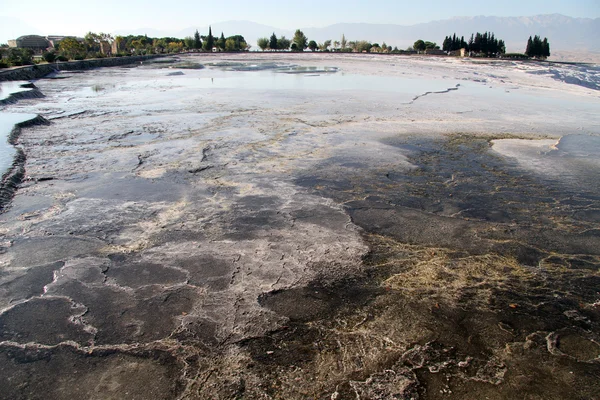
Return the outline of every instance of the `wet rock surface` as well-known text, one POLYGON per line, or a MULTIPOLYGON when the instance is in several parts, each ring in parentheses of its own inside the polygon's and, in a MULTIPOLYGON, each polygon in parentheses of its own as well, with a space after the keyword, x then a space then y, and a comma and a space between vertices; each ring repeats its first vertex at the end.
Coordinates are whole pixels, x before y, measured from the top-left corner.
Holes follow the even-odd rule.
POLYGON ((563 84, 510 63, 486 65, 412 59, 401 66, 370 58, 279 56, 255 61, 248 56, 189 56, 131 68, 104 69, 35 82, 45 97, 10 105, 11 109, 40 114, 52 124, 24 128, 17 142, 27 155, 26 174, 10 206, 0 216, 0 398, 180 399, 301 398, 336 399, 596 398, 600 393, 600 243, 598 174, 555 173, 595 169, 594 157, 568 149, 594 144, 598 134, 598 100, 581 88, 563 84), (379 88, 373 72, 384 77, 415 80, 434 74, 441 80, 420 90, 379 88), (513 117, 532 96, 558 99, 565 104, 583 104, 577 113, 556 111, 554 102, 530 108, 527 120, 513 117), (584 115, 583 136, 561 141, 555 154, 550 147, 584 115), (340 90, 345 73, 355 86, 361 75, 369 77, 369 88, 340 90), (481 79, 499 90, 480 98, 481 79), (236 88, 231 82, 241 76, 258 80, 236 88), (543 120, 554 109, 563 122, 543 120), (508 91, 525 91, 506 101, 508 91), (275 87, 260 87, 269 80, 275 87))

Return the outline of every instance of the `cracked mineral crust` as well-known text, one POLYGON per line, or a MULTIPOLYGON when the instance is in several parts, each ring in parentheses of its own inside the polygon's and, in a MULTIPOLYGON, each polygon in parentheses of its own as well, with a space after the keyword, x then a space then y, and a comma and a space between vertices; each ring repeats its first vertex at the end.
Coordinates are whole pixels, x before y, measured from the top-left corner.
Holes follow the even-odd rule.
MULTIPOLYGON (((236 55, 183 55, 135 66, 60 73, 62 79, 39 79, 34 85, 45 96, 2 106, 0 112, 38 114, 51 123, 23 127, 16 145, 26 154, 25 176, 0 219, 0 399, 508 399, 600 398, 600 182, 598 150, 600 103, 597 90, 559 80, 576 68, 557 64, 558 76, 543 74, 543 66, 532 63, 354 55, 236 55), (206 67, 179 69, 181 62, 206 67)), ((576 70, 597 79, 594 68, 576 70)))

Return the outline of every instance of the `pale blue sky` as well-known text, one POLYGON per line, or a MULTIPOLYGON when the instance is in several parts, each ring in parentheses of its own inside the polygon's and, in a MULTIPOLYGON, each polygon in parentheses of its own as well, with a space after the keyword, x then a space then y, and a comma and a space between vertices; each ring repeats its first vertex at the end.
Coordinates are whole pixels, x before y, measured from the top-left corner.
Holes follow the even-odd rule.
POLYGON ((172 32, 191 27, 201 27, 218 22, 233 20, 247 20, 284 29, 292 29, 306 27, 320 27, 340 22, 390 23, 409 25, 457 16, 491 15, 496 16, 525 16, 558 13, 573 17, 600 18, 600 0, 514 0, 498 1, 466 0, 423 0, 419 1, 375 0, 366 1, 352 0, 341 1, 329 0, 284 1, 280 0, 226 0, 222 1, 188 0, 169 1, 161 0, 58 0, 54 1, 42 0, 0 0, 0 42, 4 42, 9 38, 29 32, 34 28, 41 34, 67 34, 82 35, 88 31, 112 33, 129 29, 150 28, 172 32))

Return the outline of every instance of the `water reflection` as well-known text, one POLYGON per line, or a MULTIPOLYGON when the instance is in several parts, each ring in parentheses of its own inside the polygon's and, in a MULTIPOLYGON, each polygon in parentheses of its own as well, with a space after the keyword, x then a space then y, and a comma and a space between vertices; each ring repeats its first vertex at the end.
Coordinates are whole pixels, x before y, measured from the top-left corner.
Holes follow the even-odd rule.
POLYGON ((0 113, 0 170, 2 174, 12 165, 14 154, 15 156, 15 149, 7 141, 8 136, 16 124, 35 118, 35 114, 5 113, 0 113))
POLYGON ((6 82, 0 82, 0 100, 4 100, 14 93, 22 92, 31 90, 31 88, 22 86, 30 83, 26 81, 8 81, 6 82))

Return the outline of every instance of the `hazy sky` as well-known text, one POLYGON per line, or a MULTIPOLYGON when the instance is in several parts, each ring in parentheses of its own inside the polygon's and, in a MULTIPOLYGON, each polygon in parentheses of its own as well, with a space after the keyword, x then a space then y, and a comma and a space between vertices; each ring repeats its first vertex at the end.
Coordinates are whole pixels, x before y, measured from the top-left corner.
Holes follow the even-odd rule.
POLYGON ((391 23, 409 25, 457 16, 491 15, 496 16, 525 16, 558 13, 573 17, 600 18, 600 0, 513 0, 495 1, 469 0, 423 0, 419 1, 377 0, 311 0, 297 1, 267 0, 226 0, 222 1, 188 0, 169 1, 161 0, 53 0, 0 0, 0 43, 25 33, 82 35, 88 31, 112 33, 129 29, 148 28, 170 31, 178 31, 185 28, 206 26, 213 23, 231 20, 248 20, 284 29, 293 29, 305 27, 319 27, 341 22, 391 23))

